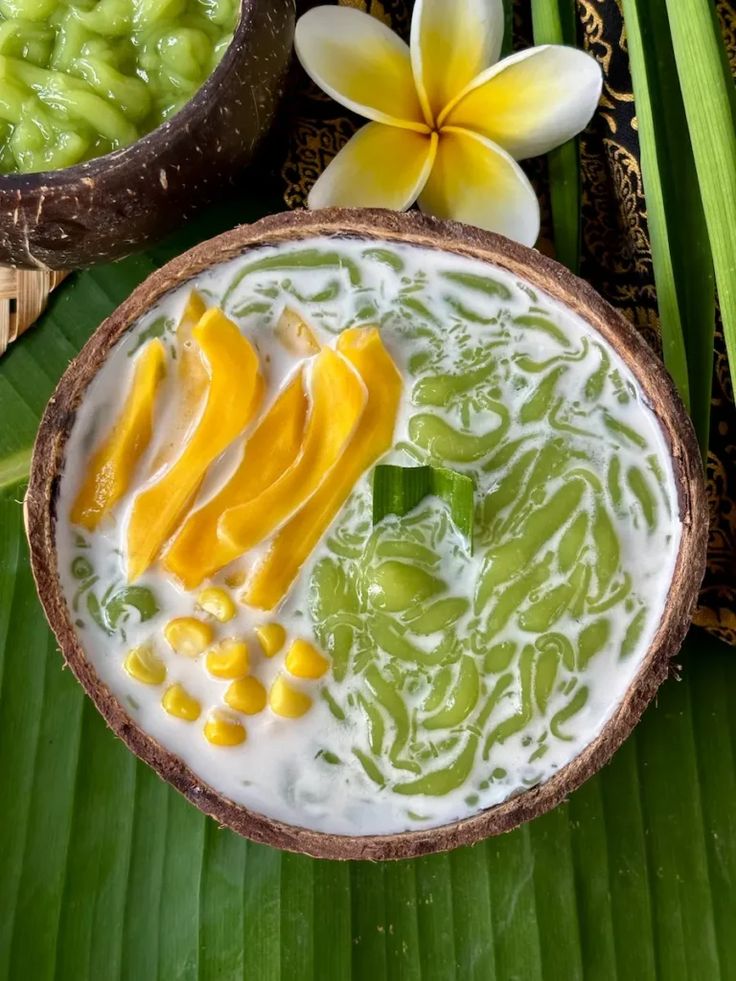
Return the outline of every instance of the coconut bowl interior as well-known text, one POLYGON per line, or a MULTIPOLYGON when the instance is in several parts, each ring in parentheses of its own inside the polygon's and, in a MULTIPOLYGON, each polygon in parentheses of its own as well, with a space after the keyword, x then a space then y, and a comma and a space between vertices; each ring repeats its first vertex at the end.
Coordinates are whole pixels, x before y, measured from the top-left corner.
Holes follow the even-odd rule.
POLYGON ((234 230, 188 252, 151 276, 103 323, 64 375, 45 413, 36 443, 26 504, 26 518, 33 570, 42 603, 65 659, 110 726, 131 749, 205 813, 239 833, 257 841, 319 857, 346 859, 396 859, 449 849, 504 832, 554 807, 607 762, 630 732, 664 680, 688 628, 704 570, 707 523, 701 462, 690 422, 661 363, 628 324, 587 285, 547 258, 498 236, 414 214, 337 211, 278 215, 234 230), (334 835, 293 826, 262 816, 223 798, 139 727, 123 705, 99 679, 83 651, 61 590, 55 532, 59 483, 68 435, 84 393, 115 343, 147 309, 170 290, 212 266, 262 246, 290 242, 318 236, 380 240, 437 249, 492 263, 548 294, 577 313, 615 349, 637 379, 644 398, 654 412, 670 451, 682 526, 681 540, 664 612, 651 643, 627 692, 605 725, 582 752, 547 781, 475 815, 441 827, 383 835, 334 835))
POLYGON ((231 44, 217 67, 191 100, 170 120, 123 149, 62 170, 30 174, 0 175, 0 264, 68 270, 120 258, 167 234, 200 208, 217 197, 250 160, 271 123, 282 91, 292 49, 295 14, 293 0, 241 0, 241 16, 231 44))

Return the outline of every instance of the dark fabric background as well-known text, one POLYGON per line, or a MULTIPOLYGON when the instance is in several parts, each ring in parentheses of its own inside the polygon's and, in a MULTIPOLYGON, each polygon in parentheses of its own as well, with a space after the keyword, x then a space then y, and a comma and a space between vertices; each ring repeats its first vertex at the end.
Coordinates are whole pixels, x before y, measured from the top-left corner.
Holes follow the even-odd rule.
MULTIPOLYGON (((597 59, 604 72, 603 94, 597 113, 580 140, 582 191, 582 248, 580 274, 636 325, 648 342, 657 349, 659 327, 646 213, 640 166, 636 116, 620 0, 577 0, 578 43, 597 59)), ((707 481, 711 521, 708 568, 695 621, 731 644, 736 644, 736 415, 722 335, 717 325, 710 444, 707 469, 707 481)), ((362 123, 316 88, 296 65, 292 76, 281 129, 283 139, 274 143, 284 160, 280 167, 284 201, 291 208, 304 206, 309 188, 336 152, 362 123)), ((408 38, 412 0, 339 0, 344 5, 368 11, 408 38)), ((542 200, 542 231, 538 248, 554 256, 546 187, 546 159, 538 158, 524 164, 542 200)), ((733 0, 718 0, 717 10, 732 68, 736 68, 736 11, 733 0)), ((516 0, 512 44, 514 49, 532 46, 529 0, 516 0)), ((300 12, 315 4, 314 0, 301 0, 300 12)))

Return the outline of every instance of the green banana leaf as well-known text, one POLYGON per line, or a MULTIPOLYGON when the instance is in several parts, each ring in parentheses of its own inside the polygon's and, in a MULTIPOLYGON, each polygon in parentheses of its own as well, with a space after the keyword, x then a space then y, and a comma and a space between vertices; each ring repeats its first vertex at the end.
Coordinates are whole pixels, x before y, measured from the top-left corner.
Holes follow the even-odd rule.
MULTIPOLYGON (((63 663, 35 595, 24 536, 21 504, 37 422, 57 379, 96 326, 151 270, 190 245, 231 225, 283 207, 253 178, 251 195, 225 204, 145 255, 75 275, 57 290, 42 321, 0 360, 0 980, 181 981, 400 979, 531 981, 538 979, 736 979, 736 661, 732 652, 703 633, 691 631, 681 658, 681 680, 670 679, 612 763, 555 811, 512 833, 448 854, 389 864, 319 862, 248 843, 206 818, 132 756, 107 728, 63 663)), ((690 261, 691 225, 702 223, 697 200, 684 207, 676 176, 691 166, 689 152, 677 159, 683 109, 670 62, 675 57, 715 254, 729 344, 734 331, 734 305, 728 282, 731 227, 719 217, 721 176, 711 159, 712 139, 732 151, 733 127, 708 127, 706 75, 692 66, 707 62, 695 41, 711 36, 702 0, 665 0, 674 28, 674 55, 663 62, 648 33, 651 18, 645 0, 624 0, 623 12, 637 14, 634 59, 647 162, 645 180, 653 221, 661 312, 678 343, 682 320, 689 362, 709 364, 712 286, 707 275, 692 276, 700 291, 694 305, 676 292, 678 262, 690 261), (693 15, 700 33, 692 40, 688 27, 693 15)), ((553 222, 560 257, 574 267, 578 258, 580 194, 576 145, 570 143, 550 159, 553 222)), ((532 0, 536 40, 574 40, 573 0, 532 0)), ((705 431, 708 371, 698 371, 701 434, 705 431)), ((598 17, 598 1, 578 4, 578 17, 598 17)))
MULTIPOLYGON (((23 531, 21 503, 32 442, 40 411, 65 366, 100 320, 155 266, 193 242, 232 222, 233 202, 144 256, 76 275, 59 289, 41 323, 14 346, 0 364, 0 928, 0 978, 12 981, 146 979, 381 979, 482 979, 673 978, 736 978, 736 661, 727 649, 700 633, 692 632, 682 658, 682 681, 669 680, 642 723, 608 767, 554 812, 512 833, 454 853, 391 864, 320 862, 247 843, 203 816, 129 753, 105 725, 63 664, 36 599, 23 531)), ((241 203, 240 219, 256 217, 241 203)))

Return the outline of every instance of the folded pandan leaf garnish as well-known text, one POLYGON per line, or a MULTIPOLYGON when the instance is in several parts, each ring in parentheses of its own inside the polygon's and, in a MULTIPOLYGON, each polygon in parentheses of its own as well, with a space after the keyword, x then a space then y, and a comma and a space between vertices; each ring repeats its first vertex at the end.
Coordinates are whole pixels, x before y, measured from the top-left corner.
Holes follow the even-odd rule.
POLYGON ((428 496, 435 496, 446 504, 456 530, 466 543, 468 550, 472 555, 474 518, 474 482, 470 476, 448 468, 435 467, 427 465, 406 467, 394 465, 380 465, 375 468, 373 479, 373 525, 377 524, 387 516, 393 514, 400 517, 409 513, 428 496))

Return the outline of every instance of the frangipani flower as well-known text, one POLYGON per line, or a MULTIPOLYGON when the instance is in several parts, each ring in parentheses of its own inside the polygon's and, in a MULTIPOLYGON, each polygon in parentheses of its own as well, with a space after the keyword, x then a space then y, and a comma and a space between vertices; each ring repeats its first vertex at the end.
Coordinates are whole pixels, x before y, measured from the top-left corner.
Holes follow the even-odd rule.
POLYGON ((503 0, 415 0, 410 46, 374 17, 350 7, 321 6, 303 14, 297 25, 295 46, 302 65, 316 84, 341 104, 371 120, 348 141, 315 183, 308 198, 309 207, 382 207, 403 211, 417 201, 423 211, 499 232, 532 246, 539 233, 539 206, 534 190, 516 161, 546 152, 570 139, 587 125, 600 99, 602 80, 598 64, 584 52, 561 46, 543 46, 525 50, 498 62, 503 32, 503 0))

